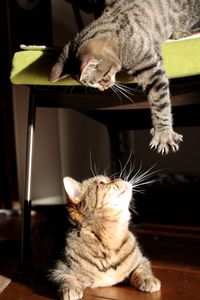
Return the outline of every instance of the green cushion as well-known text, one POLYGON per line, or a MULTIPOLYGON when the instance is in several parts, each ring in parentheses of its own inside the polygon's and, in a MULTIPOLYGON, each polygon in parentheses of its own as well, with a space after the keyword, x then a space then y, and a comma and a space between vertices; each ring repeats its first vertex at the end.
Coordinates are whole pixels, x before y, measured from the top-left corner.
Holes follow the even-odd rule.
MULTIPOLYGON (((11 74, 10 79, 13 84, 24 85, 77 85, 80 84, 69 76, 55 83, 48 82, 48 76, 58 54, 58 52, 54 50, 24 50, 22 51, 16 52, 13 58, 11 74)), ((169 78, 178 78, 200 74, 200 33, 185 39, 172 41, 168 41, 163 44, 163 49, 164 65, 169 78)), ((127 83, 133 82, 133 80, 123 73, 119 73, 118 79, 122 82, 127 83)))

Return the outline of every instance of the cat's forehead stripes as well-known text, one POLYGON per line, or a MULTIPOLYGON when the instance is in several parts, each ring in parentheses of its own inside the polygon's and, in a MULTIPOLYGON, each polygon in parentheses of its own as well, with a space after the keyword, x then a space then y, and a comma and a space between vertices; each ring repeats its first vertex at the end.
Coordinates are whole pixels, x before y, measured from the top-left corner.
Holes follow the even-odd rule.
POLYGON ((84 181, 81 188, 84 199, 87 197, 92 197, 90 196, 96 197, 100 189, 101 191, 102 189, 102 185, 105 185, 109 183, 110 181, 111 180, 107 177, 102 176, 98 176, 86 181, 84 181))
POLYGON ((101 205, 104 201, 105 199, 110 197, 115 196, 115 193, 123 192, 127 187, 129 185, 128 182, 123 181, 121 178, 114 179, 112 180, 108 177, 102 176, 98 176, 86 181, 84 181, 81 189, 82 199, 81 198, 82 205, 84 201, 90 203, 92 208, 98 206, 96 205, 101 205))

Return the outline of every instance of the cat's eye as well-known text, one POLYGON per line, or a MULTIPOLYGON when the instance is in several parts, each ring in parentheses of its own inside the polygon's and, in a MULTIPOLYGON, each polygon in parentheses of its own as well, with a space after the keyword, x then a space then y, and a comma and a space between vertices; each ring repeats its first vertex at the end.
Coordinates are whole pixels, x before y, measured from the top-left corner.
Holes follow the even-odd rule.
POLYGON ((107 83, 111 80, 105 78, 100 81, 98 82, 101 84, 107 83))
POLYGON ((99 185, 105 185, 109 183, 109 180, 105 178, 106 179, 103 179, 99 180, 99 185))
POLYGON ((106 183, 107 182, 101 181, 100 180, 99 184, 105 185, 106 183))

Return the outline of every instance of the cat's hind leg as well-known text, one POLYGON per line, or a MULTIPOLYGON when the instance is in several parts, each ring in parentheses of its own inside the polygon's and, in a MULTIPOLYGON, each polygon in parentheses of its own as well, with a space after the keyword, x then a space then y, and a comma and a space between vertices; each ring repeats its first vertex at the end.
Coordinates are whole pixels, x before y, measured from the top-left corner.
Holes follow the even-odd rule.
POLYGON ((131 275, 130 282, 130 284, 134 286, 141 291, 148 292, 154 292, 159 291, 161 287, 161 283, 159 279, 154 276, 151 269, 151 265, 148 259, 144 257, 142 257, 140 262, 136 269, 135 269, 131 275))

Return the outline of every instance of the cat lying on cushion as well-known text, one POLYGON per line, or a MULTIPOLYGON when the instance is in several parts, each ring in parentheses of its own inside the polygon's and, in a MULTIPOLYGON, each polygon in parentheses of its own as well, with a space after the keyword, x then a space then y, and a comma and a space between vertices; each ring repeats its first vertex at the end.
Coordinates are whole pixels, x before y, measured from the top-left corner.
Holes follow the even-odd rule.
POLYGON ((176 38, 191 34, 191 32, 198 31, 200 27, 200 0, 146 0, 142 1, 138 0, 119 0, 117 1, 105 1, 107 4, 101 16, 86 27, 72 40, 65 46, 57 61, 53 67, 50 74, 49 80, 53 82, 59 80, 65 64, 71 65, 71 74, 75 76, 83 85, 96 88, 102 91, 117 85, 116 78, 117 71, 123 70, 136 79, 146 92, 151 110, 151 114, 153 126, 151 131, 152 137, 150 144, 150 148, 157 149, 158 152, 164 154, 169 152, 170 148, 175 152, 179 149, 179 144, 182 140, 182 135, 175 132, 173 128, 169 87, 169 82, 164 69, 161 54, 161 44, 167 39, 172 37, 176 38))

